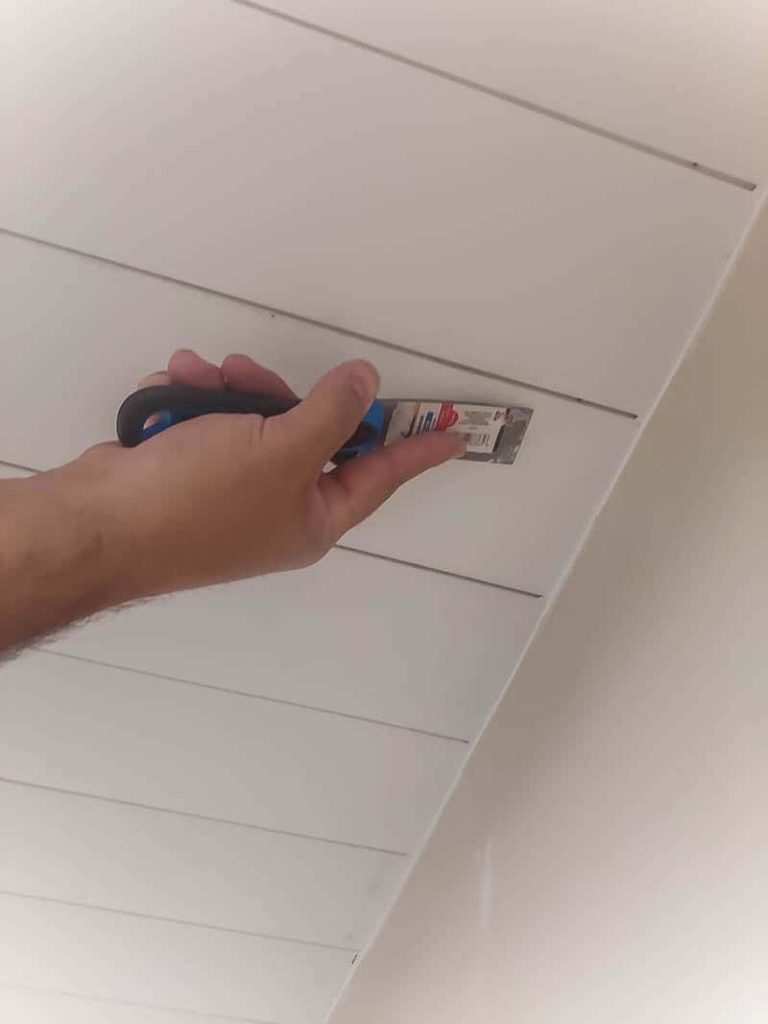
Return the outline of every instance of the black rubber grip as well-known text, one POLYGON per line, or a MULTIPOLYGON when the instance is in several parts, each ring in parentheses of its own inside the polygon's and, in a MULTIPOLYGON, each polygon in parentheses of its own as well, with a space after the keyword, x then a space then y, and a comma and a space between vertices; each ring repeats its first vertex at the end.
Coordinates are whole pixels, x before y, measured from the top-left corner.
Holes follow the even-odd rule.
MULTIPOLYGON (((145 440, 144 428, 147 420, 154 415, 170 413, 176 422, 211 413, 249 413, 269 417, 285 413, 299 404, 300 399, 233 390, 205 389, 182 385, 158 385, 136 391, 125 399, 118 412, 116 428, 118 440, 124 447, 135 447, 145 440)), ((343 447, 339 455, 343 455, 345 450, 370 441, 376 436, 376 429, 363 421, 355 433, 343 447)))

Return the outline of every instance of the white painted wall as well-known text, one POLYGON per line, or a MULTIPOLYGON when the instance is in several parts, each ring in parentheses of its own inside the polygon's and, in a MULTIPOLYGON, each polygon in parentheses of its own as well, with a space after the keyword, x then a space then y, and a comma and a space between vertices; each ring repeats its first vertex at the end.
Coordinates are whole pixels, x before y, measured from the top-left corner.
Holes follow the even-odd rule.
POLYGON ((700 341, 677 375, 615 490, 557 603, 477 749, 405 891, 333 1018, 333 1024, 508 1024, 514 1020, 528 1024, 754 1024, 765 1019, 768 996, 765 853, 768 764, 766 759, 768 556, 768 500, 766 390, 768 383, 768 215, 763 215, 700 341))

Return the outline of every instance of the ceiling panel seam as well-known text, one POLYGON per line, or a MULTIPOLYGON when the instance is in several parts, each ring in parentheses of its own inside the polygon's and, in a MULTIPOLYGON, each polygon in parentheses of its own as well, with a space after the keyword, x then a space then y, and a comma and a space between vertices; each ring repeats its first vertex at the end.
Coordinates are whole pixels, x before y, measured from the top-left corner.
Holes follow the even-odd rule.
POLYGON ((505 102, 516 107, 603 139, 632 149, 642 154, 682 167, 689 171, 713 178, 730 186, 752 192, 758 187, 755 183, 710 166, 579 119, 546 106, 412 58, 271 7, 253 0, 230 0, 234 3, 306 30, 312 31, 337 41, 445 80, 460 86, 505 102))
POLYGON ((538 600, 542 598, 543 594, 463 574, 384 554, 369 551, 342 543, 336 543, 335 548, 354 554, 377 559, 395 564, 402 565, 419 570, 426 571, 473 583, 525 597, 538 600))
POLYGON ((103 1005, 113 1005, 159 1012, 168 1013, 191 1017, 202 1022, 208 1021, 217 1024, 228 1021, 232 1024, 278 1024, 278 1022, 268 1022, 261 1019, 247 1018, 218 1013, 213 1014, 175 1006, 163 1005, 83 994, 64 990, 12 984, 0 982, 0 990, 49 995, 78 1001, 103 1005))
MULTIPOLYGON (((428 565, 356 547, 342 543, 337 543, 333 547, 351 554, 399 565, 414 569, 480 585, 536 600, 541 600, 545 596, 540 593, 428 565)), ((26 466, 0 459, 0 466, 32 474, 45 472, 39 468, 26 466)), ((192 681, 169 676, 165 677, 187 683, 192 681)), ((125 667, 103 662, 97 662, 107 666, 120 668, 125 667)), ((316 710, 327 710, 299 704, 295 706, 307 707, 316 710)), ((449 739, 463 739, 459 737, 443 736, 449 739)), ((426 732, 430 735, 442 736, 443 734, 426 732)), ((399 728, 407 729, 412 727, 398 725, 399 728)), ((374 722, 381 721, 374 719, 362 719, 374 722)), ((383 722, 381 724, 395 725, 395 723, 383 722)), ((421 732, 426 730, 413 729, 413 731, 421 732)), ((278 702, 278 698, 270 698, 278 702)), ((45 649, 41 644, 39 649, 45 649)), ((348 717, 361 717, 352 715, 348 717)), ((283 703, 295 703, 287 701, 283 703)), ((57 651, 52 653, 62 653, 57 651)))
POLYGON ((274 306, 248 299, 239 295, 192 282, 36 236, 0 227, 0 234, 30 242, 100 263, 231 301, 297 322, 370 344, 417 359, 511 386, 523 388, 535 394, 542 394, 625 419, 636 420, 640 414, 619 407, 593 401, 573 394, 486 370, 478 367, 410 348, 401 344, 274 306))
POLYGON ((203 821, 304 840, 397 857, 409 857, 409 851, 395 849, 364 844, 328 837, 276 828, 233 819, 221 818, 211 815, 130 800, 123 798, 76 790, 0 775, 0 783, 23 787, 85 799, 96 800, 111 804, 164 814, 171 814, 184 818, 203 821))
POLYGON ((33 647, 47 656, 95 665, 161 681, 208 690, 225 695, 266 702, 378 726, 384 728, 413 733, 448 742, 467 745, 471 738, 454 736, 402 724, 289 700, 246 691, 242 690, 133 667, 83 655, 60 651, 47 647, 44 643, 33 647))
POLYGON ((252 931, 204 922, 183 919, 114 907, 13 890, 0 889, 0 896, 10 896, 36 902, 83 909, 97 913, 114 914, 139 919, 164 922, 181 927, 200 929, 289 944, 328 949, 355 954, 359 952, 358 947, 340 945, 276 934, 252 931))
POLYGON ((40 471, 31 467, 21 465, 16 463, 0 460, 0 467, 18 470, 28 473, 36 473, 40 471))

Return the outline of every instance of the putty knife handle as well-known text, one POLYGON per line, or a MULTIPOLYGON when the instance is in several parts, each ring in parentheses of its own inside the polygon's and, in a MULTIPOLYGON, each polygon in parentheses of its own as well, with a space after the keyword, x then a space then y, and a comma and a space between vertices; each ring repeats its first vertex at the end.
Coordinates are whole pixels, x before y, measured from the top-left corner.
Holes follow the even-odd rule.
MULTIPOLYGON (((235 390, 204 389, 183 385, 157 385, 136 391, 125 399, 118 412, 116 426, 118 439, 124 447, 134 447, 175 424, 203 415, 214 413, 250 413, 268 417, 283 414, 297 405, 300 399, 295 399, 235 390), (148 419, 157 415, 157 421, 150 426, 145 425, 148 419)), ((374 447, 379 439, 383 423, 383 411, 379 402, 375 400, 355 433, 334 457, 334 461, 341 461, 374 447)))

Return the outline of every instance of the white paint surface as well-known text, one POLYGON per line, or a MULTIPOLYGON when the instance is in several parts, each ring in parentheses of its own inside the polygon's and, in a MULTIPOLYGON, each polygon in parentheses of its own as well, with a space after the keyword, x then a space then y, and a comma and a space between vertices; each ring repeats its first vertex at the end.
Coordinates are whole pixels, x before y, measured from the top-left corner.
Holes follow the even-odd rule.
POLYGON ((87 996, 106 997, 156 1006, 279 1024, 314 1024, 322 1019, 352 960, 349 952, 231 934, 0 894, 0 983, 68 991, 87 996))
MULTIPOLYGON (((118 1004, 113 1001, 106 1002, 75 996, 39 991, 0 988, 0 1018, 15 1024, 105 1024, 105 1019, 111 1024, 232 1024, 232 1018, 224 1019, 212 1016, 118 1004)), ((247 1024, 269 1024, 269 1022, 258 1022, 252 1018, 247 1024)))
MULTIPOLYGON (((305 393, 320 374, 345 358, 363 356, 375 361, 382 374, 381 395, 435 397, 526 405, 535 410, 521 453, 512 467, 455 462, 409 485, 370 521, 347 536, 346 541, 360 548, 538 593, 548 593, 608 486, 636 431, 635 422, 560 399, 453 369, 259 311, 249 306, 13 238, 0 238, 1 269, 10 285, 2 313, 9 377, 15 381, 0 408, 0 458, 37 468, 48 468, 74 456, 95 441, 113 437, 116 408, 142 375, 163 365, 175 346, 194 347, 210 358, 221 359, 229 351, 242 350, 283 373, 299 393, 305 393)), ((515 652, 507 646, 508 666, 515 652)))
POLYGON ((2 668, 0 692, 0 776, 264 827, 390 850, 412 850, 462 762, 465 744, 356 720, 144 676, 43 653, 30 653, 2 668))
POLYGON ((554 1024, 764 1024, 768 997, 765 851, 768 846, 765 794, 768 789, 766 630, 768 563, 765 385, 768 380, 768 290, 768 208, 709 325, 661 403, 560 596, 475 752, 415 873, 332 1022, 336 1024, 468 1024, 554 1024))
MULTIPOLYGON (((9 159, 0 161, 0 226, 290 311, 484 371, 644 413, 674 365, 758 197, 365 51, 220 0, 31 0, 0 10, 0 112, 9 159)), ((322 1024, 351 966, 351 953, 287 939, 356 946, 367 940, 407 858, 349 844, 414 851, 462 762, 467 746, 411 730, 472 737, 514 665, 544 602, 361 555, 336 552, 312 571, 169 599, 110 616, 57 642, 72 658, 34 652, 0 670, 0 773, 38 786, 4 785, 0 886, 114 908, 107 911, 6 896, 0 909, 0 1019, 17 1024, 322 1024)), ((700 827, 698 795, 706 789, 738 816, 741 774, 723 769, 724 751, 749 749, 733 694, 733 641, 711 691, 699 684, 669 710, 687 664, 658 662, 658 608, 697 567, 672 558, 701 527, 687 491, 685 536, 665 542, 666 493, 698 472, 697 445, 663 477, 669 435, 632 499, 639 509, 595 573, 587 599, 566 605, 567 625, 550 642, 545 670, 516 682, 514 707, 492 728, 501 761, 469 787, 471 807, 395 952, 348 1021, 390 1024, 472 1021, 667 1024, 658 992, 673 1005, 669 1022, 732 1019, 731 981, 746 962, 752 894, 729 881, 745 878, 740 843, 700 827), (633 578, 646 571, 661 588, 645 613, 655 631, 641 660, 639 697, 625 684, 634 640, 646 622, 629 619, 633 578), (497 800, 517 810, 499 829, 486 824, 497 800), (711 922, 733 953, 707 958, 711 922)), ((633 421, 255 308, 248 304, 2 234, 0 460, 45 470, 112 436, 117 403, 178 345, 217 359, 236 349, 276 366, 302 394, 334 362, 363 355, 379 365, 384 396, 428 396, 531 405, 535 418, 513 469, 453 464, 408 487, 347 541, 372 552, 547 595, 558 582, 637 431, 633 421)), ((766 130, 757 122, 767 66, 760 5, 587 6, 409 3, 279 0, 288 9, 381 43, 472 76, 740 175, 764 174, 766 130)), ((718 414, 743 381, 719 375, 718 414)), ((696 589, 706 612, 728 570, 696 589)), ((694 401, 680 430, 703 415, 694 401)), ((731 550, 718 534, 705 551, 731 550)))
POLYGON ((122 805, 96 799, 0 782, 0 817, 3 835, 0 859, 0 890, 235 930, 355 949, 366 942, 385 908, 390 891, 399 881, 406 862, 402 857, 122 805))
POLYGON ((754 207, 754 195, 233 3, 190 0, 28 0, 3 11, 1 114, 12 159, 1 162, 0 223, 5 227, 268 304, 522 380, 640 413, 649 406, 686 341, 754 207))
POLYGON ((717 0, 578 0, 394 0, 369 5, 355 0, 270 0, 268 6, 463 77, 685 158, 764 183, 768 174, 768 131, 756 124, 756 112, 764 107, 768 89, 768 7, 759 0, 737 0, 727 4, 717 0))
POLYGON ((185 593, 131 607, 70 631, 46 649, 220 687, 466 739, 473 738, 507 680, 510 658, 521 651, 540 613, 542 601, 336 549, 313 569, 185 593))
MULTIPOLYGON (((336 549, 316 566, 303 571, 174 595, 107 614, 44 642, 45 649, 132 669, 471 740, 508 678, 509 655, 521 650, 540 613, 541 604, 532 598, 442 576, 336 549), (393 632, 408 646, 409 659, 404 667, 400 646, 392 648, 393 632)), ((25 472, 0 464, 0 478, 23 477, 25 472)))

